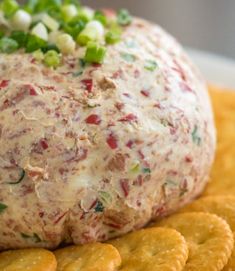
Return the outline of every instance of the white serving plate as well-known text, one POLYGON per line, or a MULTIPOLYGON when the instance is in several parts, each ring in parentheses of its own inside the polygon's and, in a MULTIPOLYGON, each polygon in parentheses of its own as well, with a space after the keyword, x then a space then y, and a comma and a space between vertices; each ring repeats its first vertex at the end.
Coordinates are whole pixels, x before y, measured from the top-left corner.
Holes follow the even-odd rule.
POLYGON ((217 85, 230 88, 235 90, 235 60, 231 60, 227 58, 216 55, 209 53, 188 48, 189 49, 186 49, 194 62, 199 68, 203 74, 206 80, 217 85))

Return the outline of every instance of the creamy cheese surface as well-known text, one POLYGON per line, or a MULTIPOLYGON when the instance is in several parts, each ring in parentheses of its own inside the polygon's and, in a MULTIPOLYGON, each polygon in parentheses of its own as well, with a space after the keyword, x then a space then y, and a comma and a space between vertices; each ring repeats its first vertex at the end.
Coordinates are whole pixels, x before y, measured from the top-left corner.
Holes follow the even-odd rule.
POLYGON ((62 66, 54 70, 36 62, 31 54, 17 53, 11 55, 1 54, 0 59, 0 236, 0 249, 28 247, 42 247, 55 248, 62 242, 85 243, 98 240, 102 241, 142 227, 152 219, 162 216, 173 211, 197 196, 205 186, 214 155, 215 145, 215 132, 211 107, 204 81, 179 44, 159 27, 137 18, 125 29, 121 42, 107 48, 107 55, 102 65, 87 65, 80 59, 84 54, 84 49, 79 49, 74 55, 64 56, 62 66))

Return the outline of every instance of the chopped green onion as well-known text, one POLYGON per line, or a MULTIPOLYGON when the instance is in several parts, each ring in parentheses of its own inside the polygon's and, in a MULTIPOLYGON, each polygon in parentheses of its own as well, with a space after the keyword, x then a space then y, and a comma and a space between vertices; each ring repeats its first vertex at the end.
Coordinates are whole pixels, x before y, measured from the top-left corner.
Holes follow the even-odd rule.
POLYGON ((13 28, 17 30, 22 30, 27 31, 29 28, 31 24, 32 20, 31 15, 27 12, 23 10, 17 10, 15 14, 13 16, 11 20, 13 28))
POLYGON ((86 29, 92 29, 96 30, 97 34, 96 40, 97 39, 101 39, 104 35, 104 27, 99 21, 93 20, 89 22, 88 22, 85 28, 86 29))
POLYGON ((45 53, 49 51, 49 50, 53 50, 59 53, 60 53, 60 51, 58 47, 54 44, 47 44, 41 48, 42 52, 45 53))
POLYGON ((3 12, 4 14, 7 18, 12 16, 19 8, 19 7, 18 3, 14 0, 3 0, 1 4, 0 3, 0 8, 3 12))
POLYGON ((105 26, 107 25, 107 18, 103 12, 101 11, 96 11, 94 14, 94 15, 93 19, 96 20, 100 22, 105 26))
POLYGON ((153 60, 147 60, 145 65, 144 68, 149 71, 154 71, 158 66, 157 62, 153 60))
POLYGON ((0 202, 0 215, 8 206, 3 203, 0 202))
POLYGON ((151 169, 149 168, 143 168, 143 173, 151 174, 149 173, 151 173, 151 169))
POLYGON ((131 168, 131 172, 134 173, 139 173, 140 171, 140 163, 138 162, 134 164, 133 164, 131 168))
POLYGON ((89 42, 94 41, 97 39, 97 33, 96 29, 92 29, 92 28, 87 29, 85 28, 78 36, 76 40, 78 41, 76 42, 82 46, 84 46, 88 44, 89 42))
POLYGON ((47 45, 46 41, 34 35, 29 35, 28 38, 26 46, 26 52, 29 53, 30 53, 37 50, 42 48, 46 46, 47 45))
POLYGON ((37 3, 38 5, 38 0, 28 0, 26 4, 24 6, 24 10, 25 10, 31 14, 33 14, 35 10, 37 3))
POLYGON ((35 11, 33 12, 38 13, 48 11, 48 12, 52 10, 55 10, 59 12, 61 4, 61 0, 38 0, 36 5, 35 7, 35 11))
POLYGON ((68 4, 72 4, 76 6, 76 7, 80 7, 80 1, 76 0, 64 0, 63 3, 64 5, 68 4))
POLYGON ((75 39, 77 38, 77 37, 85 27, 85 23, 83 21, 79 20, 78 21, 76 17, 74 19, 64 26, 64 31, 69 34, 75 39))
POLYGON ((88 43, 88 44, 84 60, 87 62, 92 63, 96 63, 100 64, 103 63, 104 58, 106 54, 106 48, 102 46, 97 45, 99 44, 94 43, 90 42, 92 43, 88 43))
POLYGON ((62 53, 66 54, 70 54, 74 52, 76 47, 76 44, 72 37, 72 36, 68 35, 70 34, 62 33, 64 34, 60 34, 57 38, 56 44, 62 53))
POLYGON ((72 4, 70 4, 62 6, 61 10, 62 14, 63 17, 65 21, 69 21, 73 18, 78 14, 78 11, 76 6, 72 4))
POLYGON ((48 41, 48 34, 47 29, 43 23, 40 22, 34 26, 31 32, 32 35, 37 36, 37 37, 42 39, 43 40, 48 41))
POLYGON ((43 15, 41 19, 41 20, 45 26, 49 28, 49 30, 53 31, 57 31, 58 30, 60 26, 58 22, 53 18, 47 14, 43 14, 43 15))
POLYGON ((0 51, 1 53, 5 53, 9 54, 14 52, 19 48, 19 44, 14 40, 10 38, 4 37, 1 39, 0 40, 0 51))
POLYGON ((33 55, 34 59, 35 59, 40 62, 43 61, 44 57, 44 54, 43 53, 40 49, 38 50, 34 52, 33 51, 33 55))
POLYGON ((107 44, 114 44, 120 41, 121 37, 120 33, 115 31, 108 31, 105 36, 105 40, 107 44))
POLYGON ((123 26, 127 26, 128 25, 132 22, 132 18, 130 14, 129 15, 129 11, 125 9, 121 9, 118 13, 117 17, 117 21, 119 25, 123 26))
POLYGON ((51 50, 47 52, 44 57, 44 62, 48 67, 52 67, 55 68, 59 66, 60 64, 60 56, 56 51, 52 50, 51 50))
POLYGON ((21 48, 22 48, 26 46, 27 42, 28 35, 25 32, 21 31, 13 31, 10 36, 10 38, 14 40, 18 43, 20 49, 21 48))
POLYGON ((83 8, 79 11, 78 16, 78 18, 82 20, 86 23, 92 20, 92 19, 94 15, 94 11, 92 9, 88 8, 83 8))

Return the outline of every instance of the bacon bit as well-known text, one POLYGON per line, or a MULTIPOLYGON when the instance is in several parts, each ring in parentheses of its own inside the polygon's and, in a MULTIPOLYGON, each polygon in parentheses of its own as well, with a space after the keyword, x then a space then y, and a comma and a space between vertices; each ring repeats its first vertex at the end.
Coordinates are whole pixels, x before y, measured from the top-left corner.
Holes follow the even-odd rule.
POLYGON ((145 159, 145 155, 143 154, 141 150, 139 150, 138 153, 139 154, 141 159, 145 159))
POLYGON ((39 211, 39 216, 41 219, 44 215, 44 212, 42 211, 40 213, 39 211))
POLYGON ((11 80, 2 80, 0 83, 0 88, 4 88, 8 86, 10 81, 11 80))
POLYGON ((103 224, 110 227, 117 229, 120 229, 118 230, 122 229, 123 226, 121 225, 116 224, 112 223, 108 223, 104 222, 103 224))
POLYGON ((126 145, 128 148, 132 149, 134 142, 133 140, 129 140, 126 145))
POLYGON ((123 95, 129 98, 131 97, 129 93, 123 93, 123 95))
POLYGON ((41 139, 40 143, 41 147, 45 150, 48 149, 49 146, 48 145, 47 141, 45 139, 41 139))
POLYGON ((97 199, 95 199, 92 203, 90 207, 89 206, 89 210, 93 209, 96 205, 97 203, 97 199))
POLYGON ((174 69, 180 76, 183 81, 186 81, 187 79, 185 73, 183 69, 176 59, 173 60, 173 61, 176 67, 173 67, 173 71, 174 69))
POLYGON ((38 94, 35 89, 32 85, 28 84, 29 85, 24 85, 24 86, 29 92, 30 96, 37 96, 38 94))
POLYGON ((124 103, 119 102, 118 101, 115 105, 115 106, 120 112, 124 107, 124 103))
POLYGON ((62 215, 58 217, 56 221, 54 221, 54 225, 57 224, 58 224, 58 223, 68 212, 67 210, 66 212, 62 214, 62 215))
POLYGON ((118 120, 120 122, 124 122, 137 121, 138 117, 137 119, 137 116, 131 113, 123 117, 118 120))
POLYGON ((193 161, 192 157, 188 156, 185 157, 185 162, 190 163, 193 161))
POLYGON ((118 146, 116 137, 111 133, 108 137, 106 141, 110 148, 112 149, 116 149, 118 146))
POLYGON ((125 169, 125 164, 126 156, 120 153, 116 153, 110 160, 108 163, 107 168, 109 170, 112 172, 115 171, 124 171, 125 169))
POLYGON ((96 68, 98 68, 102 66, 101 64, 97 63, 93 63, 92 66, 96 68))
POLYGON ((121 187, 123 191, 125 197, 127 197, 129 195, 130 187, 128 181, 130 180, 126 179, 121 179, 120 182, 121 187))
POLYGON ((140 76, 140 71, 136 69, 134 72, 134 76, 135 78, 139 78, 140 76))
POLYGON ((162 109, 162 107, 160 103, 156 103, 155 105, 154 103, 154 107, 160 109, 162 109))
POLYGON ((142 175, 138 175, 138 177, 134 180, 133 184, 137 186, 142 186, 144 182, 142 175))
POLYGON ((148 97, 149 97, 150 94, 149 91, 146 90, 142 90, 140 91, 143 96, 148 97))
POLYGON ((175 135, 177 130, 175 127, 171 127, 170 129, 170 133, 171 135, 175 135))
POLYGON ((123 76, 123 72, 120 68, 118 71, 114 72, 111 78, 113 79, 117 79, 122 77, 123 76))
POLYGON ((89 93, 92 92, 93 84, 93 80, 91 79, 85 79, 81 81, 84 87, 89 93))
POLYGON ((180 82, 180 84, 179 84, 181 89, 186 92, 193 92, 192 88, 190 87, 189 86, 189 85, 184 82, 180 82))
POLYGON ((95 114, 91 114, 93 115, 88 116, 85 121, 86 121, 87 124, 99 125, 101 122, 101 120, 99 116, 95 114))

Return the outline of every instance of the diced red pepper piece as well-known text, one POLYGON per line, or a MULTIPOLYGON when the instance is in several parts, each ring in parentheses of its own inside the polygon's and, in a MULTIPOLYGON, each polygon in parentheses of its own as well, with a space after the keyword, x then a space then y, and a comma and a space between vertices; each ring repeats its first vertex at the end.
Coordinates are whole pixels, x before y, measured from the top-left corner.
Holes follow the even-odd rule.
POLYGON ((130 187, 128 181, 128 179, 121 179, 120 182, 121 187, 123 191, 125 197, 127 197, 129 195, 130 187))
POLYGON ((8 86, 10 81, 11 80, 2 80, 0 83, 0 88, 4 88, 8 86))
POLYGON ((110 148, 112 149, 116 149, 118 146, 116 137, 111 133, 108 137, 106 141, 110 148))
POLYGON ((143 96, 148 97, 149 97, 150 94, 149 91, 146 90, 142 90, 140 91, 143 96))
POLYGON ((88 124, 99 125, 101 122, 101 120, 99 116, 95 114, 93 114, 89 116, 86 118, 86 123, 88 124))
POLYGON ((93 80, 91 79, 84 79, 81 81, 84 87, 89 93, 92 92, 93 86, 93 80))
POLYGON ((49 146, 48 145, 47 141, 45 139, 41 139, 40 143, 42 148, 45 150, 48 149, 49 146))
POLYGON ((118 121, 122 122, 137 121, 137 116, 131 113, 119 119, 118 121))
POLYGON ((37 96, 38 94, 34 87, 31 85, 29 84, 24 86, 27 91, 28 89, 30 96, 37 96))
POLYGON ((134 141, 133 140, 129 140, 126 145, 127 147, 131 149, 134 143, 134 141))

